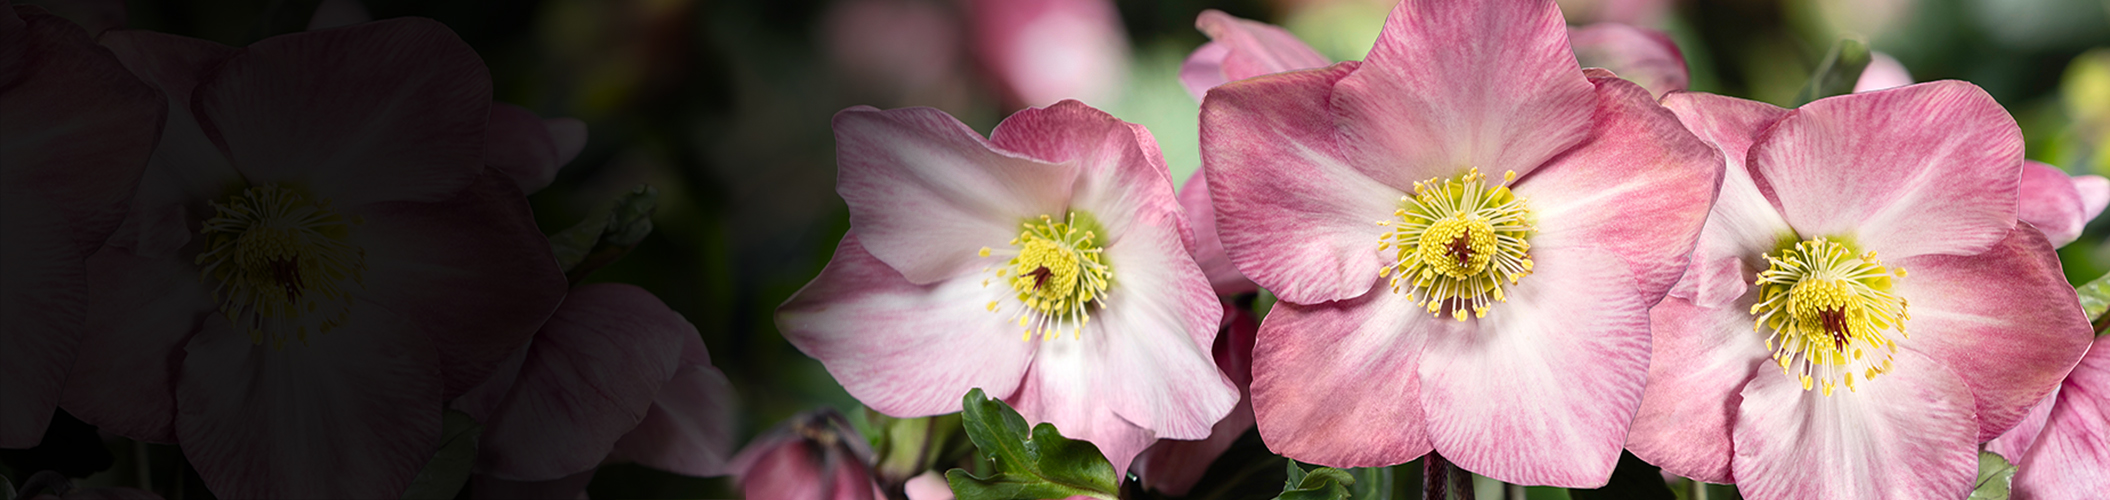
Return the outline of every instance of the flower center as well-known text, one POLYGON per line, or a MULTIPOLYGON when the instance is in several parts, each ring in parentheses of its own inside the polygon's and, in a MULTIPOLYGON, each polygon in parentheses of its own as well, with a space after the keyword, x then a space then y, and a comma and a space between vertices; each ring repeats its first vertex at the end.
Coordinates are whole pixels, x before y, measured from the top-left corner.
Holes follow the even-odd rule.
POLYGON ((1766 345, 1785 375, 1797 376, 1806 391, 1820 386, 1827 397, 1841 384, 1854 391, 1856 378, 1871 379, 1889 370, 1896 345, 1889 332, 1907 337, 1903 323, 1909 319, 1906 300, 1890 292, 1894 280, 1906 276, 1903 268, 1885 268, 1873 251, 1857 256, 1846 244, 1821 237, 1778 250, 1780 256, 1764 255, 1771 265, 1754 283, 1759 289, 1758 302, 1749 311, 1755 316, 1754 330, 1770 332, 1766 345))
MULTIPOLYGON (((1081 327, 1089 321, 1091 310, 1104 306, 1113 276, 1102 255, 1103 250, 1096 238, 1097 221, 1087 214, 1071 211, 1060 221, 1048 215, 1021 224, 1023 229, 1020 235, 1009 242, 1010 247, 998 251, 984 246, 978 254, 984 257, 998 255, 1011 257, 1002 265, 985 271, 993 271, 996 278, 1006 280, 1016 293, 1016 300, 1024 306, 1017 316, 1018 325, 1026 328, 1021 340, 1028 340, 1040 333, 1046 341, 1058 337, 1060 329, 1069 328, 1074 338, 1081 337, 1081 327)), ((992 312, 1001 310, 1000 301, 991 301, 985 307, 992 312)), ((985 278, 983 285, 988 286, 991 282, 985 278)))
POLYGON ((1395 293, 1403 292, 1433 315, 1449 314, 1459 321, 1465 321, 1468 309, 1476 317, 1484 317, 1494 302, 1506 302, 1504 287, 1533 272, 1527 237, 1535 230, 1525 200, 1518 197, 1506 186, 1515 180, 1515 172, 1506 172, 1501 184, 1489 187, 1476 167, 1455 178, 1437 178, 1415 183, 1413 197, 1403 196, 1394 215, 1398 219, 1377 222, 1395 229, 1380 236, 1379 251, 1393 250, 1395 262, 1379 270, 1380 277, 1390 277, 1389 286, 1395 293))
POLYGON ((327 199, 311 201, 289 188, 269 184, 246 189, 223 203, 211 203, 217 213, 204 222, 201 233, 207 237, 208 247, 194 261, 203 265, 203 275, 219 282, 213 296, 231 324, 247 330, 255 344, 271 338, 273 347, 280 348, 289 337, 305 341, 310 329, 323 334, 347 321, 351 299, 345 291, 345 284, 360 285, 365 267, 363 250, 346 242, 352 226, 358 223, 331 210, 327 199))

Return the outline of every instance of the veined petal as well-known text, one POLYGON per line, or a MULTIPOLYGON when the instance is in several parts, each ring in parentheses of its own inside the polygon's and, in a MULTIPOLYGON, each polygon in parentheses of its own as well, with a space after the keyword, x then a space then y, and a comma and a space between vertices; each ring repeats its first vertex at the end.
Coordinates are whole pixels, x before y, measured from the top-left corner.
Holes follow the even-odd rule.
POLYGON ((1986 450, 2000 455, 2011 463, 2020 462, 2043 429, 2048 420, 2051 411, 2056 405, 2059 392, 2059 388, 2055 388, 2034 404, 2013 427, 1996 438, 1985 443, 1986 450))
POLYGON ((1195 171, 1178 193, 1178 198, 1187 221, 1195 236, 1195 245, 1191 248, 1193 257, 1215 292, 1218 296, 1231 296, 1258 291, 1258 286, 1244 276, 1231 261, 1224 248, 1217 230, 1216 219, 1209 192, 1206 173, 1202 171, 1195 171))
POLYGON ((858 231, 864 248, 913 284, 926 285, 974 271, 980 264, 975 253, 984 246, 999 246, 1019 233, 1021 222, 1042 215, 1059 215, 1068 203, 1078 168, 1070 165, 1052 165, 995 151, 983 138, 956 119, 933 108, 908 108, 883 111, 867 107, 854 107, 838 113, 834 120, 838 169, 837 191, 849 206, 852 227, 858 231))
POLYGON ((1256 319, 1247 311, 1226 304, 1227 326, 1219 334, 1213 350, 1218 367, 1236 384, 1241 384, 1241 399, 1228 415, 1213 425, 1208 438, 1199 441, 1161 439, 1144 451, 1132 464, 1131 469, 1150 489, 1170 495, 1185 496, 1217 459, 1256 423, 1250 397, 1250 363, 1255 336, 1258 326, 1256 319))
POLYGON ((1571 487, 1598 487, 1607 483, 1638 407, 1649 370, 1650 348, 1648 304, 1617 256, 1597 249, 1534 249, 1537 271, 1512 288, 1506 303, 1496 304, 1486 317, 1462 322, 1426 318, 1447 327, 1430 332, 1420 363, 1421 406, 1428 416, 1428 434, 1438 453, 1467 470, 1509 483, 1571 487))
POLYGON ((1682 54, 1669 36, 1661 31, 1619 23, 1603 22, 1569 29, 1569 37, 1580 66, 1604 68, 1647 89, 1652 95, 1660 97, 1671 91, 1685 90, 1689 82, 1689 76, 1682 54))
POLYGON ((685 339, 680 367, 673 378, 662 387, 645 418, 630 432, 617 441, 608 459, 619 461, 634 461, 650 467, 686 475, 703 477, 723 475, 737 443, 738 403, 734 388, 723 372, 712 366, 702 340, 692 335, 685 339))
POLYGON ((1305 305, 1278 301, 1260 326, 1253 354, 1252 401, 1259 431, 1271 451, 1305 462, 1335 467, 1386 466, 1407 462, 1430 452, 1431 446, 1423 425, 1427 420, 1420 400, 1421 382, 1417 370, 1422 354, 1422 344, 1431 332, 1452 326, 1434 318, 1404 295, 1389 292, 1380 285, 1371 293, 1344 301, 1305 305))
POLYGON ((1693 252, 1691 263, 1669 295, 1685 298, 1700 307, 1720 307, 1748 293, 1757 269, 1750 269, 1745 262, 1756 262, 1759 255, 1770 250, 1793 231, 1775 208, 1758 189, 1746 162, 1748 149, 1761 133, 1788 111, 1760 102, 1702 93, 1674 92, 1663 97, 1662 102, 1698 137, 1721 153, 1725 166, 1721 187, 1693 252))
POLYGON ((1671 112, 1660 106, 1641 88, 1622 79, 1596 79, 1600 105, 1592 125, 1592 138, 1517 181, 1515 189, 1538 218, 1538 234, 1530 238, 1533 249, 1595 247, 1609 252, 1622 260, 1639 287, 1644 306, 1658 302, 1683 273, 1721 181, 1723 168, 1720 154, 1695 137, 1671 112))
MULTIPOLYGON (((1156 433, 1118 415, 1104 390, 1115 388, 1094 371, 1110 368, 1088 351, 1123 348, 1117 342, 1070 339, 1056 339, 1041 346, 1029 371, 1015 393, 1005 399, 1005 403, 1012 405, 1031 426, 1043 422, 1053 423, 1065 437, 1092 442, 1124 477, 1133 459, 1158 438, 1156 433)), ((1106 335, 1137 332, 1115 332, 1096 327, 1086 334, 1102 338, 1106 335)))
POLYGON ((2052 409, 2049 419, 2030 450, 2017 464, 2019 469, 2013 481, 2015 499, 2075 499, 2088 498, 2110 490, 2110 442, 2110 430, 2103 424, 2110 421, 2110 387, 2110 347, 2091 350, 2074 368, 2059 391, 2058 402, 2052 409))
POLYGON ((61 406, 77 417, 107 432, 146 442, 176 443, 173 422, 177 411, 176 396, 178 373, 186 359, 183 347, 200 328, 206 316, 216 314, 211 288, 199 280, 199 272, 188 259, 138 257, 122 250, 107 248, 91 257, 87 266, 88 314, 77 357, 67 378, 61 406))
POLYGON ((1895 371, 1863 383, 1854 390, 1826 396, 1820 391, 1805 390, 1795 377, 1763 372, 1744 388, 1736 428, 1733 474, 1741 491, 1750 498, 1838 498, 1877 499, 1961 498, 1969 492, 1977 469, 1975 427, 1969 403, 1970 392, 1961 379, 1932 360, 1903 349, 1896 354, 1895 371))
POLYGON ((1229 56, 1231 48, 1225 44, 1212 41, 1197 47, 1182 64, 1179 75, 1180 83, 1196 101, 1203 101, 1209 89, 1231 81, 1225 77, 1222 67, 1225 59, 1229 56))
POLYGON ((1748 307, 1757 301, 1754 295, 1748 295, 1716 309, 1697 306, 1683 298, 1669 297, 1650 310, 1652 343, 1648 381, 1625 446, 1638 457, 1676 475, 1714 483, 1731 483, 1732 433, 1745 384, 1755 375, 1764 376, 1771 351, 1764 346, 1764 335, 1755 331, 1748 307))
POLYGON ((208 78, 223 60, 240 53, 239 49, 204 40, 140 30, 113 30, 100 37, 100 43, 112 50, 128 69, 168 97, 168 116, 126 218, 106 244, 126 249, 136 255, 157 257, 175 255, 191 240, 196 231, 188 226, 192 206, 204 201, 222 201, 245 182, 201 127, 192 108, 192 93, 200 79, 208 78))
POLYGON ((1895 293, 1909 302, 1906 337, 1895 339, 1899 346, 1936 360, 1963 380, 1974 396, 1979 433, 1975 442, 1993 439, 2014 425, 2031 406, 2054 388, 2093 340, 2092 331, 2050 245, 2037 230, 2022 223, 2007 238, 1982 254, 1971 256, 1927 255, 1893 262, 1910 274, 1895 281, 1895 293))
POLYGON ((1356 166, 1402 191, 1413 182, 1460 173, 1473 166, 1494 176, 1509 170, 1525 176, 1552 157, 1583 141, 1588 136, 1596 99, 1569 46, 1566 26, 1553 0, 1487 2, 1470 0, 1430 0, 1399 3, 1392 11, 1362 69, 1341 80, 1331 103, 1337 110, 1346 152, 1356 166))
MULTIPOLYGON (((2042 231, 2053 247, 2063 246, 2078 238, 2089 219, 2088 208, 2079 189, 2084 182, 2053 166, 2033 161, 2025 161, 2019 196, 2018 219, 2032 224, 2042 231)), ((2097 204, 2095 211, 2100 214, 2101 208, 2097 204)))
POLYGON ((1020 341, 1021 328, 1008 317, 985 309, 986 304, 1004 297, 1010 290, 1001 283, 981 284, 982 280, 965 277, 918 286, 865 250, 860 243, 863 233, 853 230, 839 245, 833 259, 816 278, 779 308, 776 320, 786 339, 806 354, 821 361, 850 394, 876 411, 898 417, 917 417, 960 411, 960 395, 978 387, 994 397, 1010 396, 1019 386, 1038 342, 1020 341))
MULTIPOLYGON (((1139 211, 1178 212, 1167 167, 1154 139, 1140 125, 1133 125, 1074 100, 1064 100, 1045 108, 1028 108, 1009 116, 993 130, 988 144, 1003 151, 1042 162, 1060 165, 1075 170, 1074 187, 1059 190, 1068 194, 1067 207, 1091 212, 1106 230, 1099 240, 1109 247, 1119 245, 1139 211)), ((1015 218, 1004 241, 1017 234, 1019 218, 1015 218)), ((1061 217, 1061 211, 1041 213, 1061 217)), ((1182 227, 1182 240, 1191 238, 1182 227)), ((984 243, 968 250, 996 244, 984 243)))
POLYGON ((1220 237, 1230 259, 1243 274, 1288 302, 1308 304, 1352 298, 1369 291, 1381 262, 1376 241, 1387 228, 1374 224, 1391 216, 1404 192, 1370 177, 1337 149, 1338 133, 1329 99, 1335 82, 1358 66, 1350 61, 1324 69, 1271 75, 1227 84, 1213 90, 1202 106, 1200 119, 1201 151, 1220 237))
MULTIPOLYGON (((1082 334, 1099 338, 1069 340, 1097 347, 1081 351, 1091 357, 1085 373, 1092 380, 1091 390, 1125 421, 1153 432, 1158 437, 1174 439, 1200 439, 1208 437, 1211 425, 1223 418, 1239 400, 1239 389, 1218 370, 1211 352, 1224 310, 1169 225, 1177 222, 1177 213, 1137 217, 1136 226, 1121 242, 1105 247, 1109 263, 1117 272, 1118 282, 1082 334)), ((1056 356, 1067 345, 1062 338, 1043 342, 1041 357, 1056 356)), ((1053 371, 1041 370, 1044 377, 1053 371)))
POLYGON ((1854 237, 1862 247, 1894 259, 1926 254, 1971 255, 1985 250, 2003 239, 2014 225, 2022 167, 2022 138, 2018 126, 2005 110, 1980 88, 1960 81, 1938 81, 1883 91, 1823 98, 1790 112, 1751 147, 1749 161, 1761 191, 1779 207, 1786 220, 1804 237, 1854 237))
MULTIPOLYGON (((1270 24, 1235 17, 1215 9, 1207 9, 1196 18, 1196 27, 1211 38, 1213 44, 1223 47, 1226 51, 1220 61, 1221 81, 1235 81, 1268 74, 1323 67, 1334 63, 1286 30, 1270 24)), ((1206 93, 1207 87, 1200 88, 1200 93, 1190 86, 1190 92, 1199 96, 1206 93)))

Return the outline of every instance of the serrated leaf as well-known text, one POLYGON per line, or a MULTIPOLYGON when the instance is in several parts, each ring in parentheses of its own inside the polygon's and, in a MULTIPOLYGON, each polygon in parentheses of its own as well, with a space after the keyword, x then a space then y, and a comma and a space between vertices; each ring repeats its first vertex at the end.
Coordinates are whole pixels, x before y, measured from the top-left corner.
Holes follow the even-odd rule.
POLYGON ((1979 473, 1969 500, 2006 500, 2010 493, 2012 477, 2017 469, 1998 454, 1982 451, 1979 455, 1979 473))
POLYGON ((444 500, 454 498, 468 479, 476 458, 481 426, 465 413, 450 409, 443 414, 440 445, 431 460, 420 470, 404 493, 404 499, 429 499, 444 500))
POLYGON ((614 262, 644 239, 653 229, 650 217, 656 209, 657 190, 649 186, 641 185, 632 191, 619 196, 609 204, 591 213, 579 223, 549 236, 552 250, 570 282, 576 284, 593 271, 614 262))
POLYGON ((963 399, 962 422, 970 439, 988 458, 994 472, 986 476, 976 476, 960 468, 946 472, 947 482, 959 500, 1026 500, 1055 499, 1084 496, 1114 500, 1118 498, 1117 475, 1110 463, 1094 444, 1065 438, 1052 424, 1043 423, 1029 430, 1023 417, 1002 401, 988 399, 980 388, 970 391, 963 399))
POLYGON ((1823 98, 1851 93, 1861 74, 1873 58, 1866 42, 1856 38, 1842 38, 1833 45, 1810 79, 1798 93, 1797 106, 1823 98))
POLYGON ((1347 500, 1355 497, 1349 487, 1356 484, 1356 478, 1347 471, 1326 467, 1305 471, 1293 461, 1289 461, 1289 480, 1281 494, 1275 500, 1347 500))
POLYGON ((2092 321, 2098 320, 2110 307, 2110 274, 2107 274, 2076 288, 2079 301, 2087 317, 2092 321))

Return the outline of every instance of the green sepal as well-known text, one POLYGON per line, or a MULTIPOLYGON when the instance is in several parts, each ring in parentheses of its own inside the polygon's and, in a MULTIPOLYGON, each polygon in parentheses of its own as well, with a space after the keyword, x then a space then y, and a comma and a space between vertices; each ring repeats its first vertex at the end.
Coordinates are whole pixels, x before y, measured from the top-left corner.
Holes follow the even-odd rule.
POLYGON ((2100 319, 2106 310, 2110 310, 2110 274, 2105 275, 2076 288, 2079 301, 2085 315, 2091 322, 2100 319))
POLYGON ((1118 475, 1104 455, 1092 443, 1064 438, 1052 424, 1042 423, 1029 430, 1023 417, 1005 403, 987 398, 981 389, 975 388, 963 397, 962 420, 968 437, 987 459, 994 472, 985 476, 977 476, 965 470, 953 469, 945 474, 949 485, 958 500, 1025 500, 1056 499, 1083 496, 1113 500, 1118 498, 1118 475))
POLYGON ((608 205, 592 213, 579 223, 548 237, 554 253, 569 282, 573 284, 579 283, 592 272, 616 261, 643 240, 654 229, 650 218, 656 208, 657 190, 647 185, 641 185, 632 191, 619 196, 608 205))
POLYGON ((472 470, 477 454, 481 426, 467 414, 450 408, 443 415, 439 445, 432 459, 418 472, 410 486, 405 491, 403 499, 453 499, 466 483, 472 470))
POLYGON ((1864 70, 1872 60, 1872 54, 1866 42, 1857 38, 1843 38, 1834 44, 1804 87, 1797 94, 1796 107, 1819 99, 1852 93, 1855 86, 1864 70))
POLYGON ((1326 467, 1305 471, 1293 459, 1287 464, 1288 480, 1281 494, 1275 500, 1348 500, 1356 497, 1349 488, 1357 483, 1355 477, 1347 471, 1326 467))
POLYGON ((875 457, 873 470, 883 486, 897 486, 941 463, 954 463, 972 453, 973 447, 964 434, 961 414, 955 413, 919 418, 896 418, 863 408, 857 418, 849 419, 861 434, 866 436, 875 457))
POLYGON ((2016 471, 2015 467, 1998 454, 1981 451, 1979 455, 1979 465, 1977 478, 1968 500, 2004 500, 2009 498, 2012 478, 2016 471))

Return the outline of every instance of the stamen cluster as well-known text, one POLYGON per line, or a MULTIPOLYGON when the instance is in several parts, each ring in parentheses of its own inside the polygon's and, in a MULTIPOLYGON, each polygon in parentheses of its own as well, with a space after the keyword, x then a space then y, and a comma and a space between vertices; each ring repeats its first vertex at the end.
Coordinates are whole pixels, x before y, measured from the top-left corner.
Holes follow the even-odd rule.
POLYGON ((260 344, 268 337, 275 349, 281 347, 289 337, 305 341, 310 328, 324 334, 348 320, 351 299, 344 284, 363 284, 364 252, 346 241, 355 222, 331 210, 327 199, 311 201, 291 189, 276 185, 253 186, 221 203, 212 203, 216 215, 204 222, 201 232, 207 239, 207 249, 194 260, 203 266, 202 274, 220 283, 213 294, 228 322, 249 332, 252 342, 260 344))
MULTIPOLYGON (((1061 329, 1068 328, 1075 338, 1081 337, 1081 328, 1089 321, 1092 310, 1104 306, 1112 278, 1112 270, 1103 259, 1101 246, 1097 240, 1096 223, 1087 215, 1081 218, 1072 210, 1060 221, 1043 214, 1038 220, 1022 223, 1023 232, 1008 243, 1011 248, 996 250, 984 246, 978 254, 984 257, 998 255, 1011 257, 1002 265, 993 269, 996 278, 1006 280, 1016 292, 1016 300, 1025 306, 1016 318, 1018 325, 1026 328, 1021 340, 1029 340, 1037 333, 1049 341, 1058 336, 1061 329)), ((990 301, 985 308, 993 312, 1000 310, 1000 301, 990 301)), ((991 283, 985 279, 982 285, 987 286, 991 283)))
POLYGON ((1413 196, 1402 196, 1394 220, 1377 222, 1395 229, 1380 236, 1379 251, 1393 250, 1394 264, 1382 268, 1378 275, 1390 278, 1388 285, 1394 293, 1403 292, 1433 315, 1441 316, 1446 311, 1458 321, 1465 321, 1468 309, 1476 317, 1485 317, 1493 302, 1507 302, 1503 289, 1533 272, 1527 238, 1534 229, 1526 202, 1507 187, 1516 177, 1513 171, 1505 173, 1502 184, 1488 187, 1484 175, 1474 168, 1456 178, 1437 178, 1415 183, 1413 196))
POLYGON ((1839 384, 1853 391, 1857 374, 1863 379, 1872 379, 1892 368, 1890 360, 1897 347, 1889 332, 1908 337, 1903 324, 1908 318, 1906 300, 1890 292, 1894 279, 1906 276, 1903 268, 1886 268, 1872 251, 1857 257, 1845 243, 1819 237, 1779 250, 1779 256, 1764 255, 1771 267, 1760 274, 1754 284, 1759 287, 1759 302, 1751 307, 1756 331, 1771 331, 1765 343, 1785 375, 1797 376, 1806 391, 1819 386, 1828 397, 1839 384))

